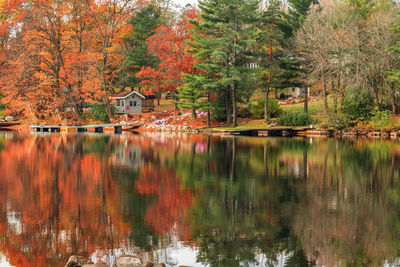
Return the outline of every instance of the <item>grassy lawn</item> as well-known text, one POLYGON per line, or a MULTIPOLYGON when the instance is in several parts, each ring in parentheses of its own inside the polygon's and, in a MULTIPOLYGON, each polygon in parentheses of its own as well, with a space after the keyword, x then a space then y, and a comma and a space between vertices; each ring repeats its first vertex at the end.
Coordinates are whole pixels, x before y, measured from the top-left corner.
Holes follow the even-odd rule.
MULTIPOLYGON (((316 101, 308 103, 308 108, 309 112, 313 115, 318 115, 322 113, 325 113, 325 111, 323 99, 321 99, 316 101)), ((304 110, 304 103, 298 103, 300 104, 286 105, 281 106, 285 113, 286 112, 303 112, 304 110)), ((331 99, 330 98, 328 102, 330 106, 333 105, 333 100, 331 99)))
MULTIPOLYGON (((326 125, 328 121, 324 106, 323 99, 319 99, 319 100, 308 103, 309 112, 319 121, 316 126, 321 125, 326 125)), ((265 123, 263 119, 251 118, 238 118, 238 128, 265 128, 269 125, 265 123)), ((161 100, 159 107, 157 104, 157 100, 154 100, 155 106, 155 112, 174 111, 176 106, 171 102, 173 101, 169 99, 167 100, 161 100)), ((281 106, 284 112, 304 112, 304 103, 298 103, 300 104, 284 105, 281 106)), ((258 99, 262 96, 262 92, 258 92, 251 98, 254 100, 258 99)), ((333 106, 333 99, 329 98, 328 102, 331 107, 333 106)), ((226 127, 227 130, 231 127, 226 127)), ((280 125, 276 127, 281 127, 280 125)))
MULTIPOLYGON (((308 109, 309 113, 313 115, 318 121, 317 125, 323 125, 328 123, 328 117, 325 111, 324 103, 323 99, 319 99, 319 100, 312 102, 308 103, 308 109)), ((304 103, 298 103, 300 104, 286 105, 281 106, 284 112, 290 113, 291 112, 303 112, 304 110, 304 103)), ((329 105, 332 109, 333 103, 333 99, 329 97, 328 102, 329 105)))
POLYGON ((175 106, 170 99, 166 100, 160 100, 160 105, 157 105, 157 101, 155 98, 154 102, 155 108, 155 112, 173 111, 175 110, 175 106))
POLYGON ((4 104, 0 104, 0 117, 4 117, 5 116, 4 112, 5 106, 4 104))

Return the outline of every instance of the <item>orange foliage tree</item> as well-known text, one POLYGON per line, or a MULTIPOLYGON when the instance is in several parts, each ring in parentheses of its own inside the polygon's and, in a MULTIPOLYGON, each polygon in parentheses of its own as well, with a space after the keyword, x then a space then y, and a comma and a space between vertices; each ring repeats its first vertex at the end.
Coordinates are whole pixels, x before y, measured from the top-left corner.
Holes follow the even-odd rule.
POLYGON ((198 19, 197 15, 198 11, 193 8, 185 10, 182 14, 181 19, 177 22, 176 27, 172 27, 164 25, 158 27, 155 34, 148 39, 148 51, 160 59, 160 63, 157 68, 148 67, 143 67, 137 76, 142 79, 143 90, 148 93, 153 93, 159 96, 162 92, 169 91, 174 92, 178 87, 182 85, 182 73, 194 73, 194 58, 187 51, 191 47, 186 43, 191 40, 191 33, 190 31, 192 26, 189 22, 189 20, 198 19))
POLYGON ((108 100, 121 58, 119 51, 120 36, 123 32, 129 12, 133 10, 133 0, 118 1, 114 0, 93 1, 71 0, 66 1, 52 0, 19 1, 14 0, 9 0, 0 5, 0 46, 0 62, 1 66, 0 91, 11 112, 18 114, 24 114, 29 108, 38 118, 45 119, 69 109, 73 111, 73 119, 80 121, 82 114, 84 102, 101 102, 105 104, 108 116, 112 116, 111 108, 108 100))

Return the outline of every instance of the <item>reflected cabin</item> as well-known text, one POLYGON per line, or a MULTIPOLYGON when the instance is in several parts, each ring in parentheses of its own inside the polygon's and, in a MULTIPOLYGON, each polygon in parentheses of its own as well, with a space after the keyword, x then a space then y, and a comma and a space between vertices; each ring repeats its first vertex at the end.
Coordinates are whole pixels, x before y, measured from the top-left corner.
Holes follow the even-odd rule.
POLYGON ((144 96, 139 93, 135 91, 131 91, 133 92, 122 92, 111 96, 111 100, 117 114, 137 114, 142 113, 142 102, 145 98, 144 96))

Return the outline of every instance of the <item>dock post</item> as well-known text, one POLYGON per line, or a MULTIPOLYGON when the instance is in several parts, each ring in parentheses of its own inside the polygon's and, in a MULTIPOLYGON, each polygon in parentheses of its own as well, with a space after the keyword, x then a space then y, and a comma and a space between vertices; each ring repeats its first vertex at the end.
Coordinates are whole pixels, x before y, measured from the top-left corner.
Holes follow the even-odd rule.
POLYGON ((122 126, 115 126, 114 129, 114 133, 122 133, 122 126))

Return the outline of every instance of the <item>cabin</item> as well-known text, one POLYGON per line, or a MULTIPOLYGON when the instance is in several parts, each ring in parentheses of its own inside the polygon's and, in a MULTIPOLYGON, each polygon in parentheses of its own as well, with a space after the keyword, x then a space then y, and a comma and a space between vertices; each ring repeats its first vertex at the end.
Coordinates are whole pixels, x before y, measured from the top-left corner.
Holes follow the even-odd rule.
POLYGON ((115 108, 116 114, 122 115, 127 114, 137 114, 142 113, 142 103, 145 98, 143 95, 135 91, 131 91, 133 92, 122 92, 115 95, 111 96, 111 101, 115 108))
POLYGON ((142 161, 142 156, 141 147, 136 145, 127 144, 125 143, 126 144, 121 144, 116 146, 115 148, 114 155, 112 158, 112 163, 119 166, 128 167, 135 170, 139 169, 143 162, 142 161))
POLYGON ((310 96, 309 91, 306 87, 292 87, 288 89, 288 95, 289 97, 298 98, 305 98, 307 92, 309 97, 310 96))

